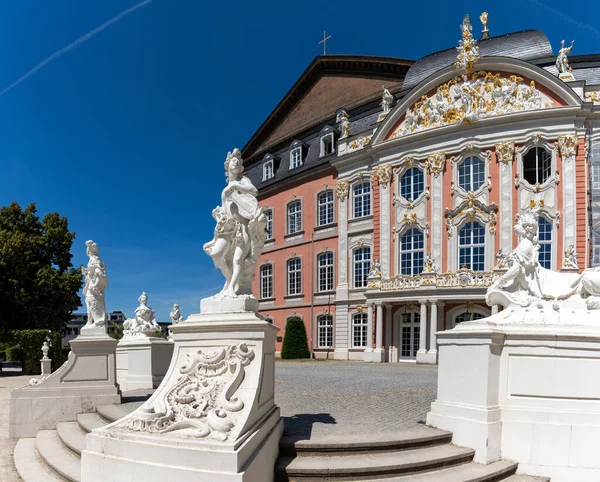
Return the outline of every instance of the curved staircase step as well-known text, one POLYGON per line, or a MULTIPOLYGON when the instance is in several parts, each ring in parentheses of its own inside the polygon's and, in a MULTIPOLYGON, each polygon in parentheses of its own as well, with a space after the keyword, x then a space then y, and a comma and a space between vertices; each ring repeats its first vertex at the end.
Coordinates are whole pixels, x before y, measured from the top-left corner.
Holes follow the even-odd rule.
POLYGON ((86 443, 85 437, 86 433, 79 425, 77 422, 59 422, 56 426, 56 430, 60 439, 63 443, 65 445, 75 453, 80 456, 83 449, 85 449, 86 443))
POLYGON ((96 413, 84 413, 77 415, 77 421, 79 425, 84 431, 89 433, 94 429, 103 427, 108 423, 103 419, 96 413))
POLYGON ((507 478, 502 480, 502 482, 549 482, 552 480, 548 477, 540 476, 532 476, 517 474, 518 475, 513 475, 507 478))
MULTIPOLYGON (((424 473, 371 480, 371 482, 501 482, 506 482, 511 481, 511 477, 517 469, 518 464, 514 462, 504 461, 499 461, 486 465, 481 465, 473 462, 461 465, 424 473)), ((521 482, 538 482, 536 479, 524 478, 521 482)), ((520 478, 516 480, 520 482, 520 478)))
POLYGON ((396 452, 370 453, 362 453, 343 455, 304 457, 282 457, 278 459, 275 470, 278 476, 284 475, 292 479, 305 480, 316 479, 326 477, 330 479, 341 478, 348 480, 353 477, 357 480, 363 480, 377 476, 405 473, 413 473, 436 470, 446 466, 468 463, 473 459, 474 450, 447 444, 436 446, 418 448, 396 452))
POLYGON ((62 443, 56 430, 40 430, 36 437, 36 447, 41 457, 46 464, 59 475, 73 482, 80 482, 80 470, 81 462, 80 457, 75 454, 62 443))
POLYGON ((406 431, 390 433, 379 433, 355 435, 338 435, 316 436, 308 440, 284 434, 280 442, 280 454, 285 455, 295 455, 300 457, 324 454, 370 452, 368 453, 407 449, 451 443, 452 433, 419 425, 406 431))
POLYGON ((24 482, 59 482, 63 479, 54 473, 39 459, 36 448, 36 438, 20 438, 17 443, 13 455, 14 461, 18 474, 24 482))
POLYGON ((143 401, 138 401, 136 402, 132 402, 120 404, 110 405, 101 405, 96 407, 97 413, 105 420, 109 423, 111 423, 122 418, 130 413, 136 409, 144 403, 143 401))

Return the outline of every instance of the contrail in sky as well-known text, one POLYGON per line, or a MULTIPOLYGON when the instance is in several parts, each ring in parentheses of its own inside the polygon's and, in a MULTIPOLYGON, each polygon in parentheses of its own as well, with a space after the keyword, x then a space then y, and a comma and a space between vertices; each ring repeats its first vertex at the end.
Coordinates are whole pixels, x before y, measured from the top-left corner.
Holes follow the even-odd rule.
POLYGON ((538 0, 529 0, 530 2, 547 10, 562 18, 567 21, 580 27, 588 30, 592 32, 597 36, 600 37, 600 30, 593 26, 580 21, 556 9, 545 4, 538 0))
POLYGON ((97 27, 68 45, 58 50, 42 61, 13 83, 1 91, 0 92, 0 96, 1 96, 25 80, 46 65, 63 54, 77 47, 122 18, 130 13, 151 2, 153 0, 145 0, 125 10, 109 20, 97 27))

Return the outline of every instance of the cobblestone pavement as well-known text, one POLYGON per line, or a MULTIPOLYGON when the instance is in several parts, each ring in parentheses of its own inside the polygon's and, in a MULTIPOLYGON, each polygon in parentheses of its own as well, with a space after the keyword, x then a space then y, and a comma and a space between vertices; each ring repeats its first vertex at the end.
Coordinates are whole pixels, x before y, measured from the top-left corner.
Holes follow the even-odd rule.
POLYGON ((275 397, 285 421, 285 432, 303 436, 357 434, 372 432, 389 432, 401 430, 414 426, 418 421, 424 421, 431 404, 435 399, 437 387, 437 366, 411 364, 413 363, 382 364, 355 362, 323 361, 278 361, 276 365, 276 388, 275 397))
POLYGON ((13 389, 27 385, 32 376, 21 375, 20 370, 8 368, 4 368, 3 373, 0 377, 0 481, 5 482, 15 482, 23 480, 18 476, 13 460, 13 451, 17 441, 13 439, 9 439, 8 415, 10 392, 13 389))

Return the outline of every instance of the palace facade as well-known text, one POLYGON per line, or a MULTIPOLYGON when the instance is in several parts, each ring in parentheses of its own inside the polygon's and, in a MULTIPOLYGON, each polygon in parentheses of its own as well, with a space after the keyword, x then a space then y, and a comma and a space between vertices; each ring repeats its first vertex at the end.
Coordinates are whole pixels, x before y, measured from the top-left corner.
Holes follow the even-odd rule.
POLYGON ((555 55, 547 37, 539 31, 525 31, 490 38, 486 29, 478 42, 473 38, 470 23, 464 19, 459 47, 437 52, 415 61, 395 58, 334 55, 317 57, 242 150, 247 174, 259 190, 259 200, 269 216, 268 239, 257 267, 253 291, 259 294, 260 313, 278 326, 283 337, 287 318, 298 315, 305 321, 310 347, 316 357, 385 362, 411 361, 437 363, 436 332, 454 327, 459 322, 485 317, 502 307, 485 305, 486 288, 506 270, 507 256, 518 243, 512 227, 518 214, 534 208, 539 217, 539 263, 550 269, 576 271, 600 262, 600 142, 600 55, 567 56, 568 48, 555 55))

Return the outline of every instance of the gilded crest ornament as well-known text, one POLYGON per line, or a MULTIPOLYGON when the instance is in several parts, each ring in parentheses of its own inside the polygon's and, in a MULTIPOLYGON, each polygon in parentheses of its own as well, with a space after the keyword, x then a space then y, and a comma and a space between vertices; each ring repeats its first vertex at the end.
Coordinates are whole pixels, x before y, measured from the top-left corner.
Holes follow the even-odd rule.
POLYGON ((495 145, 495 150, 497 159, 499 163, 506 165, 512 163, 514 159, 515 147, 515 143, 511 141, 505 141, 495 145))
POLYGON ((595 91, 591 92, 587 92, 585 95, 585 100, 589 102, 593 102, 595 104, 600 104, 600 92, 598 91, 595 91))
POLYGON ((335 187, 335 192, 337 197, 342 201, 343 201, 347 198, 349 191, 349 182, 346 180, 338 180, 335 187))
POLYGON ((459 42, 457 49, 458 52, 456 64, 458 68, 464 70, 466 74, 470 74, 473 70, 474 66, 480 58, 479 53, 479 49, 475 40, 471 32, 472 28, 468 14, 466 14, 460 27, 462 32, 462 38, 459 42))
POLYGON ((568 249, 564 250, 564 258, 562 268, 569 269, 579 269, 577 261, 578 255, 575 250, 574 244, 571 244, 568 249))
POLYGON ((438 152, 440 153, 435 153, 427 157, 426 165, 428 173, 432 174, 436 177, 443 172, 445 165, 446 155, 442 152, 438 152))
POLYGON ((425 259, 423 268, 422 273, 433 273, 437 272, 437 270, 434 264, 434 260, 432 256, 428 252, 425 259))
POLYGON ((571 136, 559 136, 557 140, 558 149, 562 158, 569 161, 574 159, 577 152, 578 138, 576 134, 571 136))
POLYGON ((380 184, 384 185, 385 188, 391 182, 393 175, 393 167, 390 165, 383 165, 385 166, 380 166, 376 168, 377 176, 380 184))

